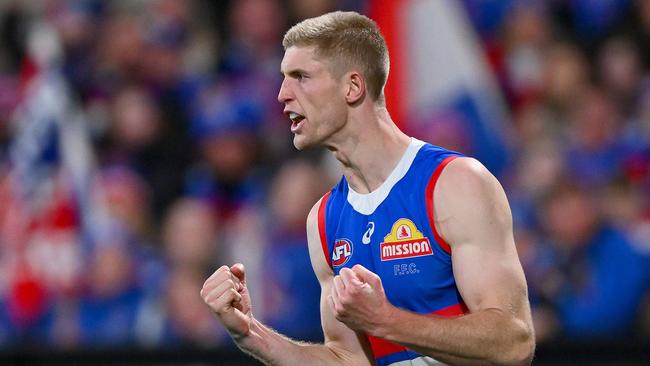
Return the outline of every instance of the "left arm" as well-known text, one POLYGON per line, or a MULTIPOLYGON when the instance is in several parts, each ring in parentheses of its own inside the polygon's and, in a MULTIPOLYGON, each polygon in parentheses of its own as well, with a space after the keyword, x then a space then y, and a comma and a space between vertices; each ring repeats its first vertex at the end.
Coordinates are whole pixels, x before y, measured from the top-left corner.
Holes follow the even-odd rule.
POLYGON ((514 244, 511 213, 503 190, 497 180, 476 159, 460 158, 450 163, 442 173, 434 191, 436 227, 452 248, 452 260, 455 280, 460 293, 470 312, 465 316, 449 318, 418 314, 394 307, 387 300, 379 277, 361 266, 356 266, 351 270, 345 269, 335 278, 330 305, 338 319, 351 328, 397 343, 446 363, 457 365, 526 365, 531 363, 535 343, 525 278, 514 244))

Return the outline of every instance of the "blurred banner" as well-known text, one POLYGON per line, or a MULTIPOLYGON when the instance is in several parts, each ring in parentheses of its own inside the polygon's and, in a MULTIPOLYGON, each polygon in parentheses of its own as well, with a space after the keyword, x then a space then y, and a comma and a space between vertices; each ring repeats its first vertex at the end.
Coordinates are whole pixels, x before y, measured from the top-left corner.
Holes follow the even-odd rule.
POLYGON ((9 172, 2 186, 3 205, 0 222, 5 248, 3 258, 3 284, 8 289, 7 310, 15 335, 29 337, 29 333, 46 325, 50 320, 49 307, 54 295, 70 296, 77 291, 84 261, 84 246, 91 236, 89 223, 102 212, 93 201, 91 186, 95 169, 94 156, 82 111, 75 101, 60 70, 61 49, 55 30, 43 23, 35 23, 28 35, 28 56, 23 63, 21 79, 21 100, 13 119, 15 137, 10 146, 9 172))
POLYGON ((478 158, 498 176, 508 163, 508 139, 504 125, 510 118, 499 88, 489 68, 475 33, 460 2, 455 0, 403 0, 399 1, 371 0, 369 4, 369 13, 382 30, 388 44, 391 60, 390 76, 386 91, 387 102, 389 110, 398 124, 408 132, 433 143, 451 148, 478 158))

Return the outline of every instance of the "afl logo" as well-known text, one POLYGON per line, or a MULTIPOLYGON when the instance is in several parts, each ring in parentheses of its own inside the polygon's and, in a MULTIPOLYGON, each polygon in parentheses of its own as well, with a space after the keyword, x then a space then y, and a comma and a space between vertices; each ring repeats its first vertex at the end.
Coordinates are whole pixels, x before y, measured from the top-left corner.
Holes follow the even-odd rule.
POLYGON ((332 265, 335 267, 339 267, 344 265, 349 260, 352 255, 353 250, 353 246, 352 242, 348 239, 336 239, 332 252, 332 265))

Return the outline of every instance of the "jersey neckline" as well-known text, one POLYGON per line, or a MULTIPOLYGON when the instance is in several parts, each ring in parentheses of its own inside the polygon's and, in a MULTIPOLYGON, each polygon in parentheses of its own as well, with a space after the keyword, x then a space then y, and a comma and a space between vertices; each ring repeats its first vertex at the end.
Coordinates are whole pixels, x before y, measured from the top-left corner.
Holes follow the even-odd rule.
POLYGON ((419 150, 426 143, 411 136, 409 145, 396 166, 385 181, 376 189, 369 193, 364 194, 354 191, 347 181, 346 182, 348 189, 347 200, 350 205, 358 212, 365 215, 371 215, 377 208, 388 196, 391 190, 406 174, 410 168, 419 150))

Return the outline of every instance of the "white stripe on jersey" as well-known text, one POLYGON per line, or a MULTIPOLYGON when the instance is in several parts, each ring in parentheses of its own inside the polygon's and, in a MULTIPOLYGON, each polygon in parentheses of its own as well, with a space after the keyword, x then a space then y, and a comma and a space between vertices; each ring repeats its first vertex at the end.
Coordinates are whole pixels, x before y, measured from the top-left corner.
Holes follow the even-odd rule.
POLYGON ((428 357, 419 357, 414 359, 401 361, 387 365, 388 366, 447 366, 447 365, 432 358, 428 357))
POLYGON ((348 190, 347 201, 356 211, 364 215, 371 215, 377 208, 388 196, 392 188, 407 174, 420 148, 426 144, 422 141, 412 137, 410 143, 407 149, 396 166, 386 179, 378 188, 371 192, 366 194, 358 193, 351 188, 348 182, 348 190))

